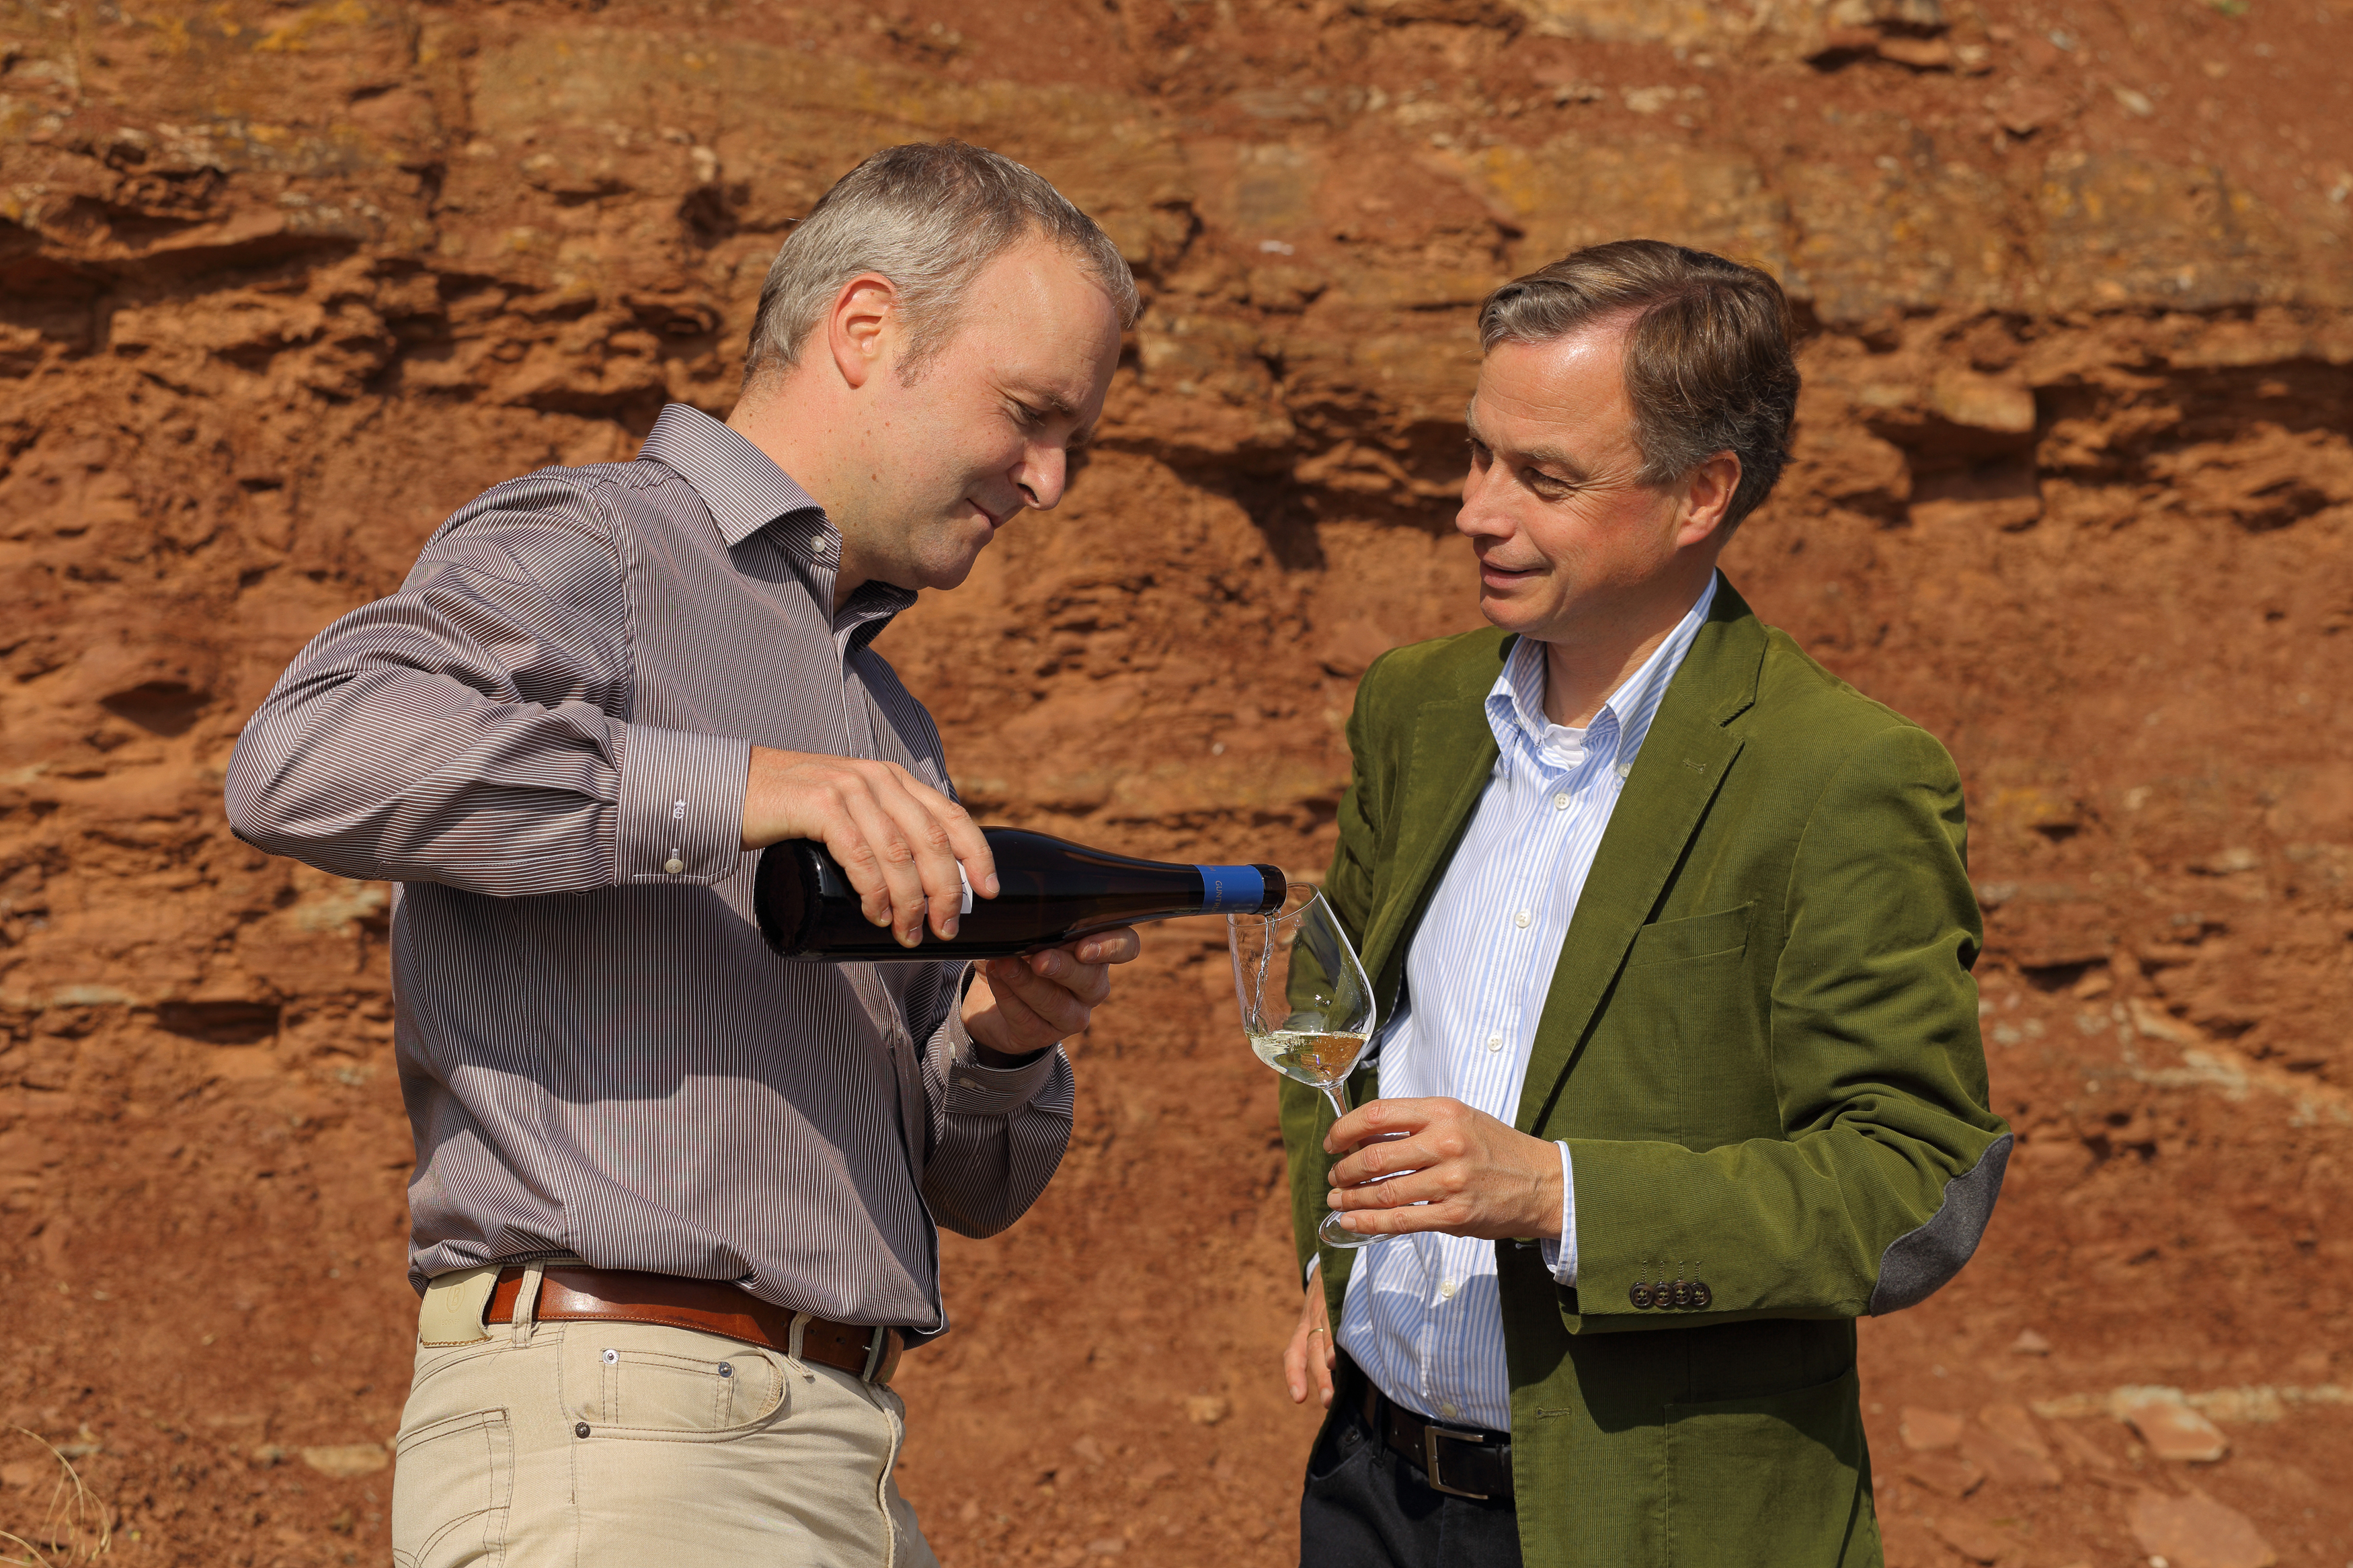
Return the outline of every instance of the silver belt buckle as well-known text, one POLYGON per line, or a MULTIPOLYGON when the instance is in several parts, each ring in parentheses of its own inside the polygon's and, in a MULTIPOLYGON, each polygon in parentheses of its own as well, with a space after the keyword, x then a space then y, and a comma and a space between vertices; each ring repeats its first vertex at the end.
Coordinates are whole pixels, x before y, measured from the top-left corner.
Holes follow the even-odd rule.
POLYGON ((1440 1440, 1443 1438, 1479 1446, 1482 1434, 1441 1427, 1433 1423, 1424 1426, 1425 1476, 1431 1489, 1441 1493, 1474 1500, 1491 1500, 1491 1495, 1464 1490, 1447 1484, 1441 1477, 1440 1459, 1440 1440))
POLYGON ((860 1381, 872 1384, 887 1355, 889 1327, 878 1324, 871 1331, 866 1361, 860 1381))

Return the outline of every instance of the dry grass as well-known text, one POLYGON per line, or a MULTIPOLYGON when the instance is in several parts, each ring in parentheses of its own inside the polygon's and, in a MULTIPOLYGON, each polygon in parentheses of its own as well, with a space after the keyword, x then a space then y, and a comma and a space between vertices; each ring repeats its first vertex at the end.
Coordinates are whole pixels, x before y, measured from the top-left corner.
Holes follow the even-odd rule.
MULTIPOLYGON (((25 1555, 0 1555, 0 1565, 16 1565, 19 1568, 66 1568, 67 1564, 93 1562, 111 1546, 111 1518, 107 1506, 88 1489, 70 1460, 54 1446, 32 1432, 18 1426, 16 1434, 39 1447, 60 1468, 37 1521, 26 1524, 29 1535, 0 1528, 0 1548, 18 1548, 25 1555)), ((37 1480, 28 1489, 37 1491, 37 1480)))

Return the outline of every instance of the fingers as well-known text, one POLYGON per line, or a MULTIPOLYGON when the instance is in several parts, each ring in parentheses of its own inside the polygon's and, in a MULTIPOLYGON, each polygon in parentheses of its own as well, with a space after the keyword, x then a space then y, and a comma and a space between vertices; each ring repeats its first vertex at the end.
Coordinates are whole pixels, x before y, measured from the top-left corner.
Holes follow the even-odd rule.
POLYGON ((951 853, 962 865, 977 898, 994 898, 1002 890, 991 851, 979 826, 962 806, 913 775, 906 775, 919 801, 923 802, 946 830, 951 853))
POLYGON ((1337 1361, 1329 1329, 1327 1308, 1321 1278, 1314 1278, 1308 1282, 1302 1312, 1284 1353, 1283 1362, 1288 1392, 1294 1404, 1303 1404, 1312 1386, 1319 1394, 1321 1407, 1328 1409, 1334 1396, 1333 1372, 1337 1361))
POLYGON ((1142 945, 1140 933, 1128 926, 1097 932, 1054 951, 1071 953, 1080 963, 1092 964, 1113 964, 1132 962, 1140 955, 1142 945))
POLYGON ((1096 983, 1083 994, 1067 988, 1073 981, 1053 981, 1038 974, 1032 965, 1041 954, 1025 958, 992 961, 988 972, 992 986, 1001 1000, 1015 1001, 1058 1031, 1053 1037, 1060 1040, 1086 1028, 1094 1005, 1108 995, 1108 978, 1096 966, 1074 966, 1077 977, 1093 976, 1096 983))
POLYGON ((1310 1347, 1321 1352, 1310 1357, 1319 1393, 1321 1408, 1329 1409, 1335 1396, 1335 1371, 1336 1364, 1336 1347, 1332 1334, 1325 1329, 1310 1335, 1310 1347))
POLYGON ((823 835, 824 842, 861 899, 861 908, 870 922, 890 928, 903 946, 919 942, 928 901, 912 849, 892 818, 871 793, 844 792, 841 820, 823 835))
POLYGON ((1308 1363, 1310 1358, 1309 1328, 1303 1320, 1296 1325, 1283 1353, 1282 1362, 1287 1390, 1293 1405, 1303 1404, 1307 1396, 1310 1376, 1308 1363))
POLYGON ((1428 1168, 1448 1155, 1450 1149, 1460 1149, 1455 1141, 1436 1139, 1429 1129, 1417 1135, 1399 1130, 1375 1135, 1329 1168, 1328 1178, 1335 1187, 1351 1187, 1372 1182, 1384 1182, 1400 1173, 1428 1168))
POLYGON ((1334 1371, 1335 1357, 1328 1331, 1319 1326, 1311 1327, 1303 1321, 1296 1328, 1283 1356, 1287 1389, 1293 1404, 1304 1404, 1312 1388, 1319 1395, 1321 1407, 1328 1409, 1334 1396, 1334 1371))
MULTIPOLYGON (((896 763, 884 763, 871 780, 876 802, 890 817, 892 831, 882 848, 890 884, 891 924, 903 946, 918 945, 925 921, 944 940, 952 938, 957 929, 964 898, 957 840, 952 823, 962 825, 982 860, 983 873, 994 883, 993 862, 978 830, 964 809, 896 763)), ((982 876, 973 877, 976 895, 981 891, 982 876)))
POLYGON ((1348 1186, 1333 1186, 1327 1193, 1327 1205, 1337 1212, 1356 1212, 1445 1204, 1461 1195, 1466 1180, 1460 1165, 1441 1165, 1434 1169, 1418 1171, 1375 1183, 1348 1186))
POLYGON ((1008 1056, 1041 1050, 1084 1030, 1092 1009, 1053 984, 1038 980, 1024 959, 987 960, 981 966, 981 977, 967 994, 965 1010, 966 1026, 976 1040, 1008 1056))
POLYGON ((959 922, 965 889, 959 862, 978 897, 994 897, 1001 889, 987 840, 963 807, 895 763, 791 752, 754 746, 746 787, 742 843, 749 849, 793 837, 819 840, 843 868, 870 921, 891 929, 903 946, 918 945, 925 924, 944 940, 953 935, 959 922))
POLYGON ((1461 1102, 1440 1099, 1380 1099, 1360 1106, 1337 1121, 1326 1133, 1324 1145, 1327 1153, 1337 1155, 1380 1135, 1400 1131, 1416 1132, 1461 1102))
POLYGON ((1351 1231, 1381 1235, 1431 1230, 1483 1237, 1548 1237, 1561 1233, 1562 1160, 1557 1147, 1454 1101, 1432 1101, 1444 1109, 1415 1135, 1400 1142, 1366 1145, 1333 1165, 1327 1202, 1351 1231))

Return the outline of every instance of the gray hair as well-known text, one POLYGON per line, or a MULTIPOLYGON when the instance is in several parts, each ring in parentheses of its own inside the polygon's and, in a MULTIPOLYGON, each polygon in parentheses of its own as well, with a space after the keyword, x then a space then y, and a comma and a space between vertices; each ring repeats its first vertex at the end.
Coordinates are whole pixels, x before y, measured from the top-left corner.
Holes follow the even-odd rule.
POLYGON ((955 141, 898 145, 872 154, 836 183, 785 239, 766 275, 747 352, 744 381, 797 364, 801 347, 846 283, 863 273, 879 273, 894 286, 911 344, 901 372, 910 381, 954 331, 969 285, 988 262, 1028 238, 1043 237, 1070 251, 1111 297, 1124 328, 1134 324, 1140 304, 1128 265, 1100 226, 1033 171, 1000 154, 955 141))
POLYGON ((1783 289, 1769 274, 1715 255, 1656 240, 1624 240, 1588 247, 1497 289, 1482 305, 1479 324, 1482 353, 1504 342, 1548 343, 1597 324, 1622 322, 1630 327, 1623 374, 1644 464, 1639 480, 1652 487, 1674 483, 1722 451, 1736 455, 1742 471, 1723 526, 1726 533, 1767 499, 1786 464, 1800 379, 1791 349, 1792 318, 1783 289))

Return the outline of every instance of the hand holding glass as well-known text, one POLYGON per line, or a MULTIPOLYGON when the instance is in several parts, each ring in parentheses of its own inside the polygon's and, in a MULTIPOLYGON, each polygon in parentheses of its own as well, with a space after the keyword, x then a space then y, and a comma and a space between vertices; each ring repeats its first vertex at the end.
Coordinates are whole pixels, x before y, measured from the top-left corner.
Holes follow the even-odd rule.
MULTIPOLYGON (((1290 1078, 1321 1090, 1339 1118, 1349 1112, 1341 1090, 1366 1051, 1377 1019, 1371 985, 1337 918, 1317 889, 1294 881, 1282 909, 1271 916, 1229 915, 1229 944, 1244 1030, 1261 1060, 1290 1078)), ((1345 1229, 1336 1213, 1326 1215, 1318 1229, 1323 1242, 1335 1247, 1357 1247, 1388 1238, 1345 1229)))

